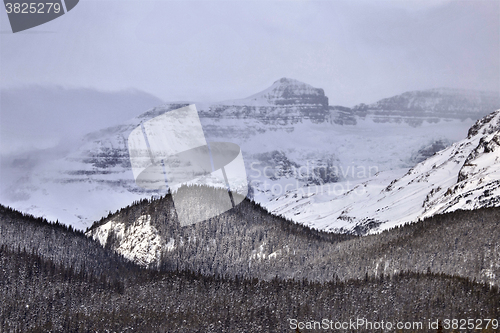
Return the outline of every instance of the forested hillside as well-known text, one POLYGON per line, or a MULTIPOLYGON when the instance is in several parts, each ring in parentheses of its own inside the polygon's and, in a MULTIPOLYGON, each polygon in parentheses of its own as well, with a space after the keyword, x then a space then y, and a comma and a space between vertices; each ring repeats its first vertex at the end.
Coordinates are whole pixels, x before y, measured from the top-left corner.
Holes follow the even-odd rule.
MULTIPOLYGON (((500 295, 498 288, 472 282, 464 278, 430 274, 401 273, 393 276, 342 282, 335 280, 323 283, 316 283, 300 280, 285 280, 275 279, 266 282, 255 279, 229 279, 186 272, 168 272, 162 273, 144 270, 129 272, 121 276, 122 282, 106 279, 106 273, 96 276, 79 273, 29 253, 8 250, 4 245, 0 249, 0 331, 5 332, 182 332, 279 332, 292 331, 290 318, 303 322, 328 320, 343 322, 364 318, 370 321, 382 321, 421 323, 426 332, 429 320, 443 320, 449 318, 498 318, 500 314, 500 295)), ((374 331, 361 326, 355 332, 369 332, 374 331)), ((308 330, 308 332, 317 332, 325 330, 308 330)))
MULTIPOLYGON (((247 199, 230 211, 201 223, 182 228, 177 220, 171 195, 167 195, 161 199, 138 202, 94 224, 86 234, 138 263, 166 270, 192 270, 207 274, 236 275, 252 278, 271 279, 276 276, 283 278, 305 278, 318 281, 328 281, 334 278, 344 280, 362 278, 366 276, 391 275, 403 271, 442 273, 452 275, 458 275, 481 281, 498 284, 500 280, 500 209, 493 208, 470 211, 459 211, 434 217, 375 235, 361 237, 320 232, 270 214, 265 209, 247 199)), ((224 191, 200 187, 200 190, 224 191)))
POLYGON ((98 275, 104 273, 109 274, 136 266, 118 254, 103 248, 96 242, 85 236, 83 232, 73 229, 57 222, 49 222, 42 218, 36 218, 30 215, 21 213, 10 208, 0 205, 0 245, 10 251, 24 251, 28 253, 37 255, 54 263, 78 271, 83 271, 90 274, 98 275))
MULTIPOLYGON (((79 231, 1 207, 0 214, 0 332, 102 332, 106 330, 120 332, 292 332, 289 319, 305 322, 327 319, 340 322, 363 317, 370 321, 421 322, 426 326, 430 320, 453 318, 498 318, 500 314, 500 296, 498 285, 500 210, 495 208, 447 214, 372 236, 363 237, 329 234, 309 229, 270 214, 249 200, 215 219, 188 227, 181 228, 172 217, 172 201, 168 195, 162 199, 138 202, 95 224, 91 232, 115 221, 141 229, 138 217, 150 214, 149 223, 183 245, 166 247, 159 264, 147 268, 136 265, 113 251, 124 238, 109 232, 105 248, 79 231), (204 245, 215 243, 214 250, 204 245)), ((359 326, 355 332, 373 331, 359 326)))
MULTIPOLYGON (((271 215, 250 201, 246 201, 237 208, 228 212, 218 220, 185 228, 175 227, 171 237, 184 237, 184 246, 164 253, 160 267, 144 268, 129 262, 111 250, 119 239, 109 236, 110 245, 104 247, 78 231, 2 207, 0 218, 0 332, 133 332, 276 332, 293 331, 290 319, 306 322, 327 319, 341 322, 363 317, 370 321, 421 322, 426 326, 429 320, 443 320, 449 318, 498 318, 500 314, 500 294, 497 286, 460 276, 478 274, 489 265, 497 248, 498 209, 448 214, 377 235, 362 238, 318 232, 271 215), (265 239, 275 252, 282 246, 289 245, 291 253, 272 256, 263 251, 253 257, 251 269, 241 274, 236 269, 244 266, 237 256, 250 242, 253 236, 258 248, 265 239), (202 264, 217 262, 201 255, 202 230, 221 243, 217 249, 218 265, 202 264), (223 232, 227 235, 233 234, 241 245, 230 252, 224 247, 235 246, 231 237, 224 243, 221 238, 223 232), (228 253, 237 264, 229 265, 228 253), (191 252, 196 248, 192 244, 199 244, 199 253, 191 252), (370 265, 378 263, 378 268, 372 271, 370 265), (374 258, 384 258, 385 261, 373 262, 374 258), (264 280, 249 276, 259 276, 259 269, 264 280), (436 273, 440 270, 452 272, 448 274, 436 273), (219 267, 220 272, 210 271, 214 267, 219 267), (176 261, 168 256, 175 252, 176 261), (240 236, 245 229, 248 238, 240 236), (291 280, 286 274, 296 275, 291 280)), ((119 217, 152 214, 157 221, 171 202, 168 197, 158 200, 139 202, 95 224, 94 230, 119 217)), ((368 332, 373 330, 358 326, 357 332, 368 332)))

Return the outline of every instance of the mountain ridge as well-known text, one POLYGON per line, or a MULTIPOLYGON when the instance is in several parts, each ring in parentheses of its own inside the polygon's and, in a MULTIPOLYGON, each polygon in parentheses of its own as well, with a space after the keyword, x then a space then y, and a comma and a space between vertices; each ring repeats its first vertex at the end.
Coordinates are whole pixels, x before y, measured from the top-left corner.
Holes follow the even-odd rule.
POLYGON ((479 116, 483 116, 499 107, 500 99, 500 94, 495 92, 465 89, 445 88, 433 88, 433 89, 409 91, 387 98, 382 99, 374 103, 367 105, 362 103, 357 105, 352 108, 353 112, 361 117, 368 115, 376 116, 381 121, 390 117, 406 117, 410 116, 415 117, 444 117, 462 119, 471 118, 473 119, 479 116))
MULTIPOLYGON (((483 208, 471 211, 456 211, 427 218, 415 223, 396 227, 374 235, 360 236, 330 233, 313 229, 273 215, 257 204, 246 199, 240 205, 221 215, 188 227, 181 227, 177 220, 172 199, 169 195, 158 199, 137 202, 96 223, 85 232, 87 236, 140 265, 168 270, 193 270, 209 275, 236 276, 269 280, 276 277, 324 281, 336 276, 339 280, 361 279, 366 275, 395 274, 404 271, 456 274, 492 284, 500 284, 500 247, 495 240, 500 236, 499 220, 500 208, 483 208)), ((224 191, 220 189, 204 188, 211 191, 224 191)))

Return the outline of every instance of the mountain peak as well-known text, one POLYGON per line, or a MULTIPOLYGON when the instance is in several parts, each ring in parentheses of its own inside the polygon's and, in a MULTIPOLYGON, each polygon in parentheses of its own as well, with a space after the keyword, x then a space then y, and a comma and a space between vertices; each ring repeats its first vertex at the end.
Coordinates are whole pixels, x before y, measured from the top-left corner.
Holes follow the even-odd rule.
POLYGON ((324 90, 299 81, 294 79, 284 77, 274 82, 269 88, 244 99, 225 102, 223 104, 260 106, 281 106, 304 105, 312 105, 326 107, 328 106, 328 98, 324 95, 324 90))
POLYGON ((312 86, 302 82, 295 79, 283 77, 283 78, 280 79, 274 82, 272 86, 279 85, 284 85, 288 86, 299 85, 310 87, 312 88, 312 86))
POLYGON ((476 121, 474 125, 469 129, 468 134, 468 138, 472 138, 474 136, 478 134, 486 135, 500 130, 500 109, 499 109, 480 119, 476 121))

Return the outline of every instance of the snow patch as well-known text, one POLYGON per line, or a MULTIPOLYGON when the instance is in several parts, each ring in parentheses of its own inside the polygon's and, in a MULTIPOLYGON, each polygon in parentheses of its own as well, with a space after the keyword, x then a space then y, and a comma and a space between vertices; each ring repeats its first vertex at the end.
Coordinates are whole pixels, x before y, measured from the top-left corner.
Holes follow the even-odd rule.
POLYGON ((151 223, 151 215, 142 215, 129 226, 125 226, 124 223, 118 223, 114 221, 110 221, 88 232, 92 238, 99 241, 101 245, 106 246, 107 242, 110 238, 110 235, 114 236, 118 246, 114 247, 115 251, 131 261, 143 266, 147 266, 153 263, 158 263, 161 256, 162 243, 168 251, 175 249, 175 241, 171 238, 168 244, 163 244, 164 242, 160 236, 158 231, 151 223))

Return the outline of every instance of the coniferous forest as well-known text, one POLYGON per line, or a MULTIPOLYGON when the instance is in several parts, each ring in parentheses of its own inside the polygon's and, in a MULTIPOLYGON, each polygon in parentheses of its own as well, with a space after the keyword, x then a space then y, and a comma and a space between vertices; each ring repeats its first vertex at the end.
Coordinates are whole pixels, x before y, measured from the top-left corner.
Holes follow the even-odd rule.
MULTIPOLYGON (((401 332, 447 331, 444 326, 446 319, 500 319, 499 269, 500 209, 493 208, 474 211, 460 211, 438 216, 371 236, 341 235, 320 232, 270 214, 263 208, 247 199, 231 210, 211 220, 181 228, 172 211, 172 198, 168 195, 160 199, 142 200, 97 222, 85 233, 56 222, 50 222, 0 206, 0 332, 335 332, 371 332, 376 330, 365 327, 337 329, 306 326, 328 322, 347 322, 361 318, 374 322, 384 321, 422 323, 422 327, 414 326, 401 332), (147 265, 138 265, 119 252, 124 237, 109 232, 105 246, 91 237, 92 231, 113 220, 131 226, 146 214, 167 243, 179 245, 163 250, 157 260, 147 265), (439 320, 439 328, 428 328, 428 322, 439 320), (293 326, 300 321, 305 329, 293 326)), ((480 330, 467 329, 454 331, 495 331, 491 325, 480 330)))

